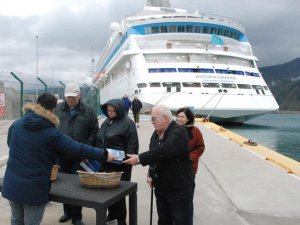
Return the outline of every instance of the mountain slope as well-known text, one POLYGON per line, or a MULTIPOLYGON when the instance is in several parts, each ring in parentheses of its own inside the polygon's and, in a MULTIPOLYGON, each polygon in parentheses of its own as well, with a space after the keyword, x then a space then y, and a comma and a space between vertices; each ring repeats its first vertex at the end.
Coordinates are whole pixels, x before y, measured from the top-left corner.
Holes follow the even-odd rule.
POLYGON ((260 68, 264 78, 272 92, 280 107, 279 109, 283 111, 300 111, 300 58, 296 58, 290 62, 279 65, 272 66, 268 67, 264 67, 260 68))

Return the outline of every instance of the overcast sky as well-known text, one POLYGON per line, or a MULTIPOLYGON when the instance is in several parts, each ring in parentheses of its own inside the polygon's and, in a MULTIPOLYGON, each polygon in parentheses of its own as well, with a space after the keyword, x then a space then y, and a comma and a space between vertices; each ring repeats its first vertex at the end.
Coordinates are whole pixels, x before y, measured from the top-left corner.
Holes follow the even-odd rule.
MULTIPOLYGON (((120 22, 124 15, 132 15, 143 10, 145 0, 8 0, 0 0, 0 67, 6 67, 27 74, 36 75, 38 65, 38 72, 41 77, 51 76, 58 77, 66 79, 73 77, 84 80, 92 69, 92 52, 96 62, 109 36, 109 25, 113 22, 120 22), (37 62, 37 48, 38 49, 38 64, 37 62)), ((178 0, 170 0, 173 7, 202 12, 224 16, 239 20, 246 28, 246 34, 252 46, 254 53, 258 58, 260 67, 281 64, 292 60, 300 56, 300 0, 178 0)))

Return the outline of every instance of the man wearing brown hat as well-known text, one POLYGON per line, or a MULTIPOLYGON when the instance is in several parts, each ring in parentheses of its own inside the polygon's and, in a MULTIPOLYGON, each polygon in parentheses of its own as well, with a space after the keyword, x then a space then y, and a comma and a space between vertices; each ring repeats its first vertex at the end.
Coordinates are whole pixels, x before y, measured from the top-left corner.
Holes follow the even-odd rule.
MULTIPOLYGON (((93 145, 95 136, 98 130, 98 122, 97 117, 93 109, 87 105, 83 103, 80 99, 80 88, 78 84, 74 83, 68 83, 65 88, 64 94, 65 98, 65 101, 57 105, 56 114, 60 120, 60 124, 58 128, 71 137, 77 141, 81 142, 86 144, 93 145)), ((73 224, 78 225, 84 225, 82 221, 82 207, 75 206, 64 204, 64 214, 60 217, 59 222, 63 223, 71 219, 73 224)), ((80 160, 72 158, 68 156, 63 156, 59 158, 59 164, 61 167, 60 171, 65 173, 76 174, 76 172, 80 167, 80 160)))

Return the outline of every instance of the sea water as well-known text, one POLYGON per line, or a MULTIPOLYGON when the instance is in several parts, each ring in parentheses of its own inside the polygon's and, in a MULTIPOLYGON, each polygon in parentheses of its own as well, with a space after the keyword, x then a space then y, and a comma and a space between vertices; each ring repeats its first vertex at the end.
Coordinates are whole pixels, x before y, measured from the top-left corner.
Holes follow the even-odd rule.
POLYGON ((273 113, 269 113, 271 114, 266 114, 253 119, 246 122, 242 125, 224 125, 224 127, 249 139, 288 157, 300 162, 300 114, 273 113))

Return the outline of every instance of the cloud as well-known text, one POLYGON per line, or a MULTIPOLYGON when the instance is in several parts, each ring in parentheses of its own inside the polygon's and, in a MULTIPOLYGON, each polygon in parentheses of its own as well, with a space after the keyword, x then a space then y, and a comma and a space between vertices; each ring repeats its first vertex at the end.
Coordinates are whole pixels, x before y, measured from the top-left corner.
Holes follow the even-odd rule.
MULTIPOLYGON (((47 76, 52 73, 53 66, 54 76, 59 77, 85 79, 92 68, 92 55, 97 60, 109 37, 109 25, 113 22, 120 22, 125 15, 133 15, 141 11, 144 5, 144 0, 66 0, 62 1, 56 0, 30 0, 26 1, 18 0, 0 2, 0 25, 1 29, 0 42, 0 67, 8 67, 29 74, 35 75, 38 61, 39 74, 47 76), (29 14, 30 8, 20 5, 25 2, 29 5, 33 4, 37 8, 29 14), (18 10, 25 9, 19 12, 13 9, 14 4, 19 4, 18 10)), ((300 2, 296 0, 276 1, 267 0, 263 1, 254 0, 250 1, 227 0, 225 5, 224 0, 205 1, 191 0, 180 1, 171 1, 174 7, 187 9, 193 11, 203 12, 203 6, 206 14, 215 14, 236 19, 245 25, 247 35, 254 53, 259 59, 259 65, 264 66, 284 63, 299 56, 300 41, 300 17, 297 11, 300 6, 300 2)))

